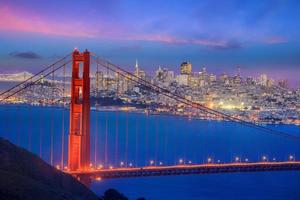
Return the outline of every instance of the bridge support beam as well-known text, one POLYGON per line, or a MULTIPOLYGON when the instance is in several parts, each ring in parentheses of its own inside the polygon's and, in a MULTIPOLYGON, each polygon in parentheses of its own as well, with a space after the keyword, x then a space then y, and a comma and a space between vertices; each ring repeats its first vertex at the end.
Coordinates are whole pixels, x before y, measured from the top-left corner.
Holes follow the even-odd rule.
POLYGON ((68 140, 68 169, 72 171, 81 170, 88 170, 90 163, 90 78, 89 74, 90 70, 90 54, 87 50, 81 54, 78 50, 74 50, 72 56, 73 62, 72 69, 71 92, 70 115, 69 142, 68 140))

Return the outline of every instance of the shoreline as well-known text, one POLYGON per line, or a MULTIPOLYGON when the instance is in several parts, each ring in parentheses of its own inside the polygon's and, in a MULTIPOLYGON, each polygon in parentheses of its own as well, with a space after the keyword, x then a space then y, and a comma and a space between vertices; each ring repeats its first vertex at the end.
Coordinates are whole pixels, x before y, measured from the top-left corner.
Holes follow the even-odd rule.
MULTIPOLYGON (((131 106, 106 106, 96 109, 96 106, 91 106, 91 111, 94 112, 98 111, 103 112, 125 112, 137 114, 142 114, 155 116, 156 115, 172 117, 178 117, 189 120, 200 120, 205 121, 226 122, 230 122, 230 120, 217 119, 209 118, 204 118, 193 116, 189 116, 181 114, 177 114, 164 112, 150 111, 147 109, 138 108, 131 106)), ((41 107, 51 107, 57 109, 65 109, 69 110, 69 106, 65 107, 59 106, 57 105, 53 106, 36 104, 16 103, 8 103, 6 104, 0 104, 0 107, 10 106, 14 106, 18 107, 20 106, 24 107, 28 106, 41 107)), ((275 125, 291 125, 300 126, 300 124, 294 123, 285 123, 281 121, 282 122, 275 123, 264 121, 258 121, 256 122, 246 121, 260 126, 275 125)))

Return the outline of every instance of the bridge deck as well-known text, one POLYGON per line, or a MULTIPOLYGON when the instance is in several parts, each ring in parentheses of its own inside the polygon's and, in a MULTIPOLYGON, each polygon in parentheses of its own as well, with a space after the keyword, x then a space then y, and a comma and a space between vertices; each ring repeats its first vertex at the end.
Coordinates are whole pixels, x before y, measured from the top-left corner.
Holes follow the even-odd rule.
POLYGON ((295 170, 300 171, 300 161, 288 161, 286 162, 263 162, 241 163, 212 164, 186 165, 162 166, 149 166, 137 168, 138 167, 128 168, 99 169, 95 170, 81 171, 65 171, 68 173, 80 179, 86 177, 97 180, 101 179, 122 178, 130 177, 153 176, 165 176, 176 175, 199 174, 226 173, 241 172, 248 172, 271 171, 282 171, 295 170))

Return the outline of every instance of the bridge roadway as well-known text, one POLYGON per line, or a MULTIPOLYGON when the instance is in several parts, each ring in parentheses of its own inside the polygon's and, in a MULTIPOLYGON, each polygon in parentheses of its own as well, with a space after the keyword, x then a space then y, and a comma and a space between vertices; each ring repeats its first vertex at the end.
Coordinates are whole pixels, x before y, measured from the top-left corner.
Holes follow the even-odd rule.
POLYGON ((177 175, 200 174, 228 173, 241 172, 252 172, 275 171, 300 171, 300 161, 287 161, 283 162, 256 162, 238 163, 206 164, 184 165, 162 166, 153 166, 139 167, 123 168, 101 169, 93 169, 86 171, 64 171, 70 174, 81 180, 88 178, 88 179, 93 180, 109 179, 116 178, 141 177, 154 176, 170 176, 177 175))

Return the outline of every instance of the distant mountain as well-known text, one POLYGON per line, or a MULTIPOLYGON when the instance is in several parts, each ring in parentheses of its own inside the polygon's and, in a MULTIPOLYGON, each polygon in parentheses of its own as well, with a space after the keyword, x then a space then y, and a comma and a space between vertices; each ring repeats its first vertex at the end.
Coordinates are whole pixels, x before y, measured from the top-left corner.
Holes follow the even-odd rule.
POLYGON ((34 74, 32 74, 28 72, 24 71, 24 72, 15 73, 11 74, 0 74, 0 81, 15 81, 19 82, 20 81, 25 81, 23 80, 27 79, 33 75, 34 74))
POLYGON ((42 200, 53 200, 57 199, 70 200, 78 200, 82 199, 89 200, 99 200, 99 198, 91 191, 73 177, 58 170, 48 164, 33 154, 24 149, 18 147, 6 140, 0 138, 0 199, 11 200, 19 199, 26 200, 35 200, 33 199, 42 200))

